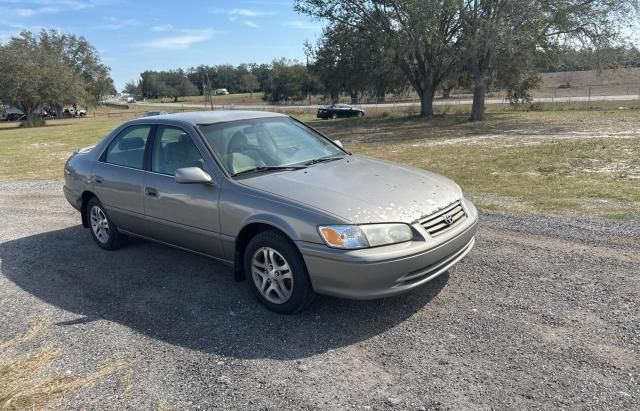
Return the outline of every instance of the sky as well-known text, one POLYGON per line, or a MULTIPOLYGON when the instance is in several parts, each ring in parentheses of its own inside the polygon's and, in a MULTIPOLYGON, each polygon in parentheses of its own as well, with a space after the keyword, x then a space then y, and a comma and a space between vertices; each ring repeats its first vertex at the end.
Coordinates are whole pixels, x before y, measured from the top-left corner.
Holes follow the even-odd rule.
POLYGON ((293 11, 293 0, 264 0, 206 1, 184 0, 161 1, 93 0, 0 0, 0 43, 23 30, 38 31, 42 29, 52 29, 85 37, 97 50, 103 62, 109 67, 116 86, 120 91, 126 82, 137 79, 144 70, 162 70, 193 67, 202 64, 270 63, 274 58, 284 57, 303 61, 305 57, 303 47, 304 40, 315 42, 322 29, 321 23, 293 11))

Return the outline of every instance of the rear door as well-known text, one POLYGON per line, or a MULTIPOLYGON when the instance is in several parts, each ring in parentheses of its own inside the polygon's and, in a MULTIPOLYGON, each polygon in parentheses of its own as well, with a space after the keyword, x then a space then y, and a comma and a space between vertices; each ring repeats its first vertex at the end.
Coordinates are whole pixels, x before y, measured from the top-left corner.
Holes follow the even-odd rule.
POLYGON ((181 128, 173 126, 159 126, 155 133, 150 154, 150 166, 144 190, 144 206, 151 237, 164 242, 223 259, 222 245, 220 235, 218 201, 221 187, 217 184, 177 184, 174 177, 175 170, 184 167, 200 167, 215 179, 211 163, 204 158, 210 158, 201 152, 188 132, 181 128))
POLYGON ((153 126, 149 125, 135 125, 126 128, 117 135, 102 154, 92 171, 92 181, 97 195, 111 218, 118 227, 127 231, 142 235, 146 235, 146 227, 144 215, 143 192, 145 178, 147 174, 144 170, 145 154, 153 126))

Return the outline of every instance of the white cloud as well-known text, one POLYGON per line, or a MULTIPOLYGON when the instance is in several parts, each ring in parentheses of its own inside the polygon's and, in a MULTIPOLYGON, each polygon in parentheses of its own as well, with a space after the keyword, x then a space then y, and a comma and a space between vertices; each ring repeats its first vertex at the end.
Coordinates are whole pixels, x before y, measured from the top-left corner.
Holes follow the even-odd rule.
POLYGON ((235 8, 227 10, 219 8, 213 8, 208 11, 212 14, 226 14, 230 16, 253 17, 270 16, 276 14, 275 12, 244 8, 235 8))
POLYGON ((134 19, 124 19, 116 17, 110 16, 105 16, 104 20, 108 23, 96 26, 98 29, 107 30, 119 30, 128 27, 138 26, 142 23, 138 20, 134 19))
POLYGON ((233 9, 228 11, 229 16, 230 15, 237 15, 247 17, 254 17, 262 15, 262 13, 258 11, 250 9, 242 9, 236 8, 238 9, 233 9))
POLYGON ((291 20, 293 21, 288 21, 284 23, 287 26, 293 28, 309 30, 318 30, 322 28, 322 25, 316 23, 301 21, 303 20, 291 20))
POLYGON ((0 16, 12 18, 28 18, 36 15, 45 14, 53 14, 57 13, 81 10, 94 7, 108 3, 116 0, 23 0, 19 1, 7 0, 0 0, 0 16), (3 7, 4 4, 14 4, 19 7, 3 7))
POLYGON ((16 12, 17 15, 21 17, 29 17, 35 14, 35 11, 32 9, 17 9, 16 12))
POLYGON ((164 37, 149 41, 150 42, 141 43, 140 46, 157 49, 185 49, 190 48, 193 44, 206 41, 212 38, 213 34, 212 30, 193 30, 191 31, 184 31, 185 34, 181 35, 164 37))
POLYGON ((173 30, 173 26, 170 24, 163 24, 165 25, 160 25, 154 26, 150 29, 153 31, 160 32, 172 31, 173 30))
POLYGON ((259 25, 254 22, 249 20, 245 20, 244 22, 243 20, 243 24, 251 28, 259 28, 259 25))

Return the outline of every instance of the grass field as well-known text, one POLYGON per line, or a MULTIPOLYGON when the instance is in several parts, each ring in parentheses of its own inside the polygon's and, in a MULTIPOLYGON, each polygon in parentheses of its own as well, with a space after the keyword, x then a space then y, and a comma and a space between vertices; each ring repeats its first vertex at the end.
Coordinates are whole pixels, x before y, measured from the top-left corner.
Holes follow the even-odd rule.
MULTIPOLYGON (((480 208, 516 212, 532 212, 589 215, 616 218, 640 217, 640 109, 614 110, 515 112, 491 112, 486 122, 472 123, 466 122, 467 114, 451 113, 426 121, 400 113, 356 119, 332 121, 317 121, 307 114, 299 117, 333 138, 341 139, 352 152, 408 164, 438 172, 453 178, 476 202, 480 208)), ((103 119, 76 119, 56 121, 45 127, 34 129, 22 129, 5 124, 0 127, 0 180, 61 179, 64 161, 75 148, 93 144, 123 120, 119 118, 103 119)))
POLYGON ((531 94, 537 97, 549 97, 554 96, 558 97, 569 96, 587 96, 590 90, 592 96, 640 94, 640 68, 622 68, 597 71, 593 70, 589 71, 577 71, 550 73, 542 73, 540 87, 531 94), (571 88, 558 88, 569 84, 571 88))
MULTIPOLYGON (((232 105, 237 104, 263 104, 263 93, 238 93, 236 94, 212 96, 214 104, 232 105)), ((204 96, 198 95, 196 96, 188 96, 178 98, 179 103, 201 104, 205 106, 204 96)), ((157 99, 147 99, 146 102, 151 103, 174 103, 173 99, 169 98, 159 98, 157 99)))

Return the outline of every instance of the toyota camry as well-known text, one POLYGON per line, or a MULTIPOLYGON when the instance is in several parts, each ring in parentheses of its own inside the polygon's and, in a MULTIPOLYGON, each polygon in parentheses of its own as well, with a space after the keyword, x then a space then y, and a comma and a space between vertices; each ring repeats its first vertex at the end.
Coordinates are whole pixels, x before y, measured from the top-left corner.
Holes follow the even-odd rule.
POLYGON ((246 281, 258 300, 271 310, 281 313, 295 313, 308 306, 317 293, 352 299, 373 299, 404 293, 426 283, 445 272, 473 248, 478 215, 474 205, 466 199, 456 183, 432 172, 352 154, 341 145, 301 122, 282 114, 244 111, 217 111, 150 116, 127 122, 113 130, 98 145, 75 152, 66 163, 64 192, 69 203, 81 212, 81 220, 99 247, 110 251, 123 246, 129 237, 147 239, 210 257, 232 266, 236 281, 246 281))

